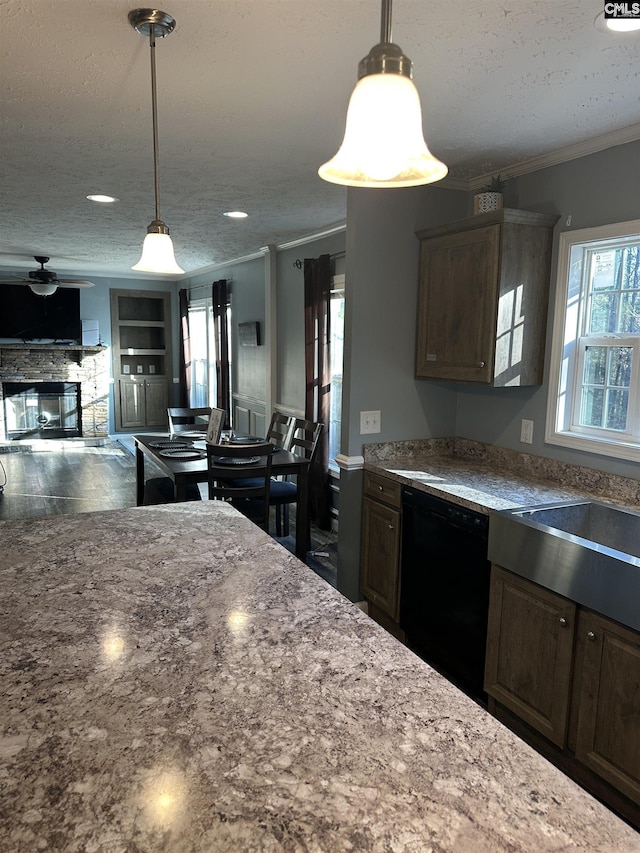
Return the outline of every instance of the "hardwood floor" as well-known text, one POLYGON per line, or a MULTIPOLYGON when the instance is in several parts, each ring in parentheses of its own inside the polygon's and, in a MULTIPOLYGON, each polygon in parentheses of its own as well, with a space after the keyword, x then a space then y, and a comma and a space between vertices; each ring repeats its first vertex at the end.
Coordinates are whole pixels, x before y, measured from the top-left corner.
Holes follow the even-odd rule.
MULTIPOLYGON (((133 458, 114 441, 99 447, 89 447, 62 441, 55 448, 50 446, 56 442, 48 441, 28 445, 18 450, 3 448, 9 452, 0 452, 0 462, 6 473, 6 481, 0 501, 0 519, 36 517, 78 512, 85 512, 132 507, 136 505, 135 490, 135 464, 133 458)), ((5 474, 0 469, 0 486, 5 478, 5 474)))
MULTIPOLYGON (((129 450, 117 441, 108 441, 102 446, 86 446, 77 441, 48 441, 28 443, 16 442, 0 448, 0 520, 47 516, 70 513, 99 511, 134 507, 136 503, 136 483, 135 458, 129 450)), ((312 548, 306 563, 331 585, 336 586, 336 533, 319 530, 312 525, 311 534, 312 548)), ((294 552, 294 535, 276 540, 290 551, 294 552)), ((295 509, 291 514, 291 529, 295 533, 295 509)), ((153 476, 153 472, 147 470, 147 476, 153 476)))

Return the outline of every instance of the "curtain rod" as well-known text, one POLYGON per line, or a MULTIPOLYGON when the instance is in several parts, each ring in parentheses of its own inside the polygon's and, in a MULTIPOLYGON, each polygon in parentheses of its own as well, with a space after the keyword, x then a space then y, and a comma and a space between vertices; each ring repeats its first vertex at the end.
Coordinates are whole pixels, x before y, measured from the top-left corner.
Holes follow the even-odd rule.
MULTIPOLYGON (((330 260, 334 260, 346 256, 346 251, 343 250, 339 252, 333 253, 329 255, 330 260)), ((297 260, 292 263, 298 269, 302 269, 303 265, 303 261, 299 259, 295 259, 297 260)))
MULTIPOLYGON (((188 288, 181 288, 186 289, 190 292, 200 289, 205 288, 211 288, 213 283, 213 282, 198 285, 188 288)), ((232 283, 232 278, 227 278, 223 280, 225 280, 228 284, 232 283)), ((224 279, 219 279, 222 280, 224 279)))

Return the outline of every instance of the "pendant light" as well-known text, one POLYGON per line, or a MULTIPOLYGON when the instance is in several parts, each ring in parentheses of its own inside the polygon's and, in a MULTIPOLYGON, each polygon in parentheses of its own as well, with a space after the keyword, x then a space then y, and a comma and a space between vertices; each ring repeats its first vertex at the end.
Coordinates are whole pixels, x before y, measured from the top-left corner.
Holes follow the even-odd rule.
POLYGON ((155 218, 148 226, 140 261, 131 269, 142 271, 166 274, 183 274, 184 270, 177 264, 168 227, 160 218, 159 207, 159 164, 158 147, 155 48, 156 36, 163 38, 171 33, 175 27, 175 19, 166 13, 155 9, 138 9, 129 12, 128 19, 133 28, 142 35, 149 37, 151 60, 152 111, 153 129, 155 209, 155 218))
POLYGON ((320 177, 328 182, 357 187, 403 187, 427 184, 443 179, 448 171, 448 167, 431 154, 424 140, 419 95, 412 81, 412 63, 391 40, 391 0, 382 0, 381 15, 381 40, 358 65, 358 82, 349 102, 344 139, 338 153, 318 170, 320 177))

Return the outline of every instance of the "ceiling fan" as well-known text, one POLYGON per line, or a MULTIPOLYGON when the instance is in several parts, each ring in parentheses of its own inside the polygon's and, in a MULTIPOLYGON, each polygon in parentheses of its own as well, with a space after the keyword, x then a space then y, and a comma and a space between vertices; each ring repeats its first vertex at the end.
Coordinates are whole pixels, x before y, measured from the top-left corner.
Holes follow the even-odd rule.
POLYGON ((28 272, 28 277, 21 277, 17 275, 11 278, 5 279, 0 279, 0 284, 27 284, 35 294, 42 296, 49 296, 56 292, 58 287, 69 288, 81 288, 94 286, 93 282, 81 279, 59 279, 57 275, 53 270, 45 269, 44 265, 49 261, 49 257, 45 256, 34 256, 35 261, 41 265, 39 269, 28 272))

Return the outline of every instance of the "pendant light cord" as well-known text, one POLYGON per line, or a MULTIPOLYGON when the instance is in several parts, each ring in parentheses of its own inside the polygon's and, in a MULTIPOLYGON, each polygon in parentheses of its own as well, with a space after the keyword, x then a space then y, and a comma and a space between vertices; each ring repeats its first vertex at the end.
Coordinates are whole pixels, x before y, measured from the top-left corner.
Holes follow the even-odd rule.
POLYGON ((159 203, 159 154, 157 116, 157 97, 156 74, 155 49, 156 45, 155 32, 155 28, 152 24, 149 28, 149 37, 151 61, 151 74, 152 108, 153 140, 154 168, 155 211, 155 220, 160 220, 159 203))

